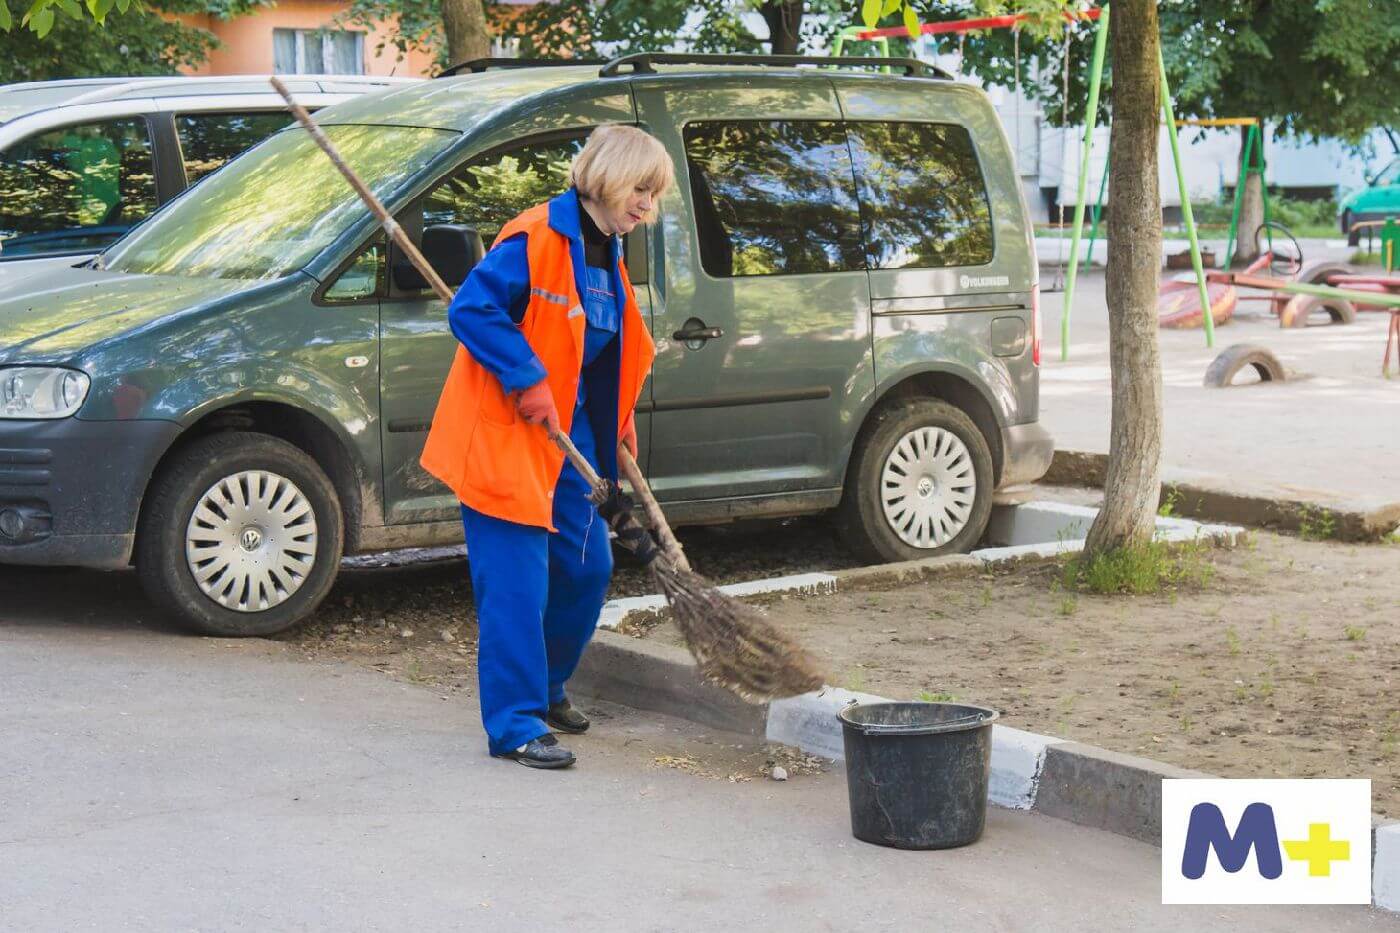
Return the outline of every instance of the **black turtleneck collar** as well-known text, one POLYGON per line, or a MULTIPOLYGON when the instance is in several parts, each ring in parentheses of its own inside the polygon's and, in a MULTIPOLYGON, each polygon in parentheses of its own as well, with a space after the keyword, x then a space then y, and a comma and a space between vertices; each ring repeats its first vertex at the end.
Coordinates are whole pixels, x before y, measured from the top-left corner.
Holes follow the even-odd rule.
POLYGON ((584 243, 586 264, 596 268, 608 268, 610 264, 610 236, 602 232, 584 206, 582 196, 579 200, 579 211, 580 227, 584 243))

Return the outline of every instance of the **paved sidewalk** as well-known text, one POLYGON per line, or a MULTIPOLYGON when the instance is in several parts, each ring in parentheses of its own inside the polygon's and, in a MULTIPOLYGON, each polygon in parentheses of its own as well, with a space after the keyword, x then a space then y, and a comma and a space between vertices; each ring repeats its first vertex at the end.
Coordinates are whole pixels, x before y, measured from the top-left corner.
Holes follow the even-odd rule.
POLYGON ((483 756, 475 708, 355 667, 304 663, 280 642, 203 640, 149 629, 137 622, 145 612, 128 577, 79 574, 0 575, 0 789, 0 930, 313 930, 586 929, 590 930, 829 929, 1070 930, 1091 922, 1099 930, 1394 930, 1395 918, 1366 908, 1167 908, 1159 904, 1158 849, 1035 815, 993 809, 984 841, 964 850, 904 853, 857 843, 849 834, 842 774, 737 784, 653 767, 658 748, 715 746, 694 727, 622 711, 576 744, 583 761, 570 773, 540 773, 483 756))
MULTIPOLYGON (((1282 330, 1261 302, 1243 302, 1233 321, 1216 330, 1216 348, 1207 350, 1202 330, 1159 330, 1164 382, 1164 467, 1215 480, 1211 484, 1233 492, 1235 487, 1277 492, 1280 497, 1348 500, 1376 504, 1400 501, 1400 452, 1395 428, 1400 422, 1400 379, 1385 381, 1379 373, 1388 315, 1362 312, 1353 325, 1282 330), (1209 389, 1200 384, 1208 364, 1221 350, 1235 343, 1263 344, 1277 354, 1288 369, 1305 377, 1284 383, 1209 389)), ((1040 417, 1061 450, 1107 453, 1111 405, 1108 357, 1108 323, 1102 270, 1080 275, 1072 318, 1069 362, 1059 360, 1059 333, 1063 296, 1053 293, 1043 296, 1044 346, 1040 417)), ((1043 285, 1050 285, 1054 270, 1042 268, 1043 285)))

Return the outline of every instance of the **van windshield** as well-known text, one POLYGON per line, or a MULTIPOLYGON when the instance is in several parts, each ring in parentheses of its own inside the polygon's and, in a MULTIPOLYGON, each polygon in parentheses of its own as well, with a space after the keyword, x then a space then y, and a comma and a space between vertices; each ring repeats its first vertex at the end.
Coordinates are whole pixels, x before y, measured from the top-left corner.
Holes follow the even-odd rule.
MULTIPOLYGON (((284 276, 302 267, 365 214, 367 209, 312 139, 301 129, 290 129, 276 135, 205 179, 105 253, 102 265, 109 270, 139 274, 267 280, 284 276)), ((425 128, 364 125, 334 125, 323 128, 349 165, 381 197, 411 177, 458 136, 455 132, 425 128)))

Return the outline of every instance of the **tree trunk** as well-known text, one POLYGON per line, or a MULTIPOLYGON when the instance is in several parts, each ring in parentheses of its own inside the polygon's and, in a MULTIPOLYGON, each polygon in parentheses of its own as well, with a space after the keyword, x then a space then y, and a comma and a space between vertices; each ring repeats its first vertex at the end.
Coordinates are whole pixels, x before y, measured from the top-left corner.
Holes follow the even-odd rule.
POLYGON ((771 49, 772 54, 797 54, 799 43, 801 22, 804 14, 804 0, 769 0, 760 6, 760 12, 769 28, 771 49))
POLYGON ((1106 279, 1106 294, 1109 314, 1112 403, 1110 447, 1103 505, 1086 538, 1087 556, 1151 539, 1160 491, 1162 393, 1156 303, 1161 260, 1162 223, 1157 163, 1160 99, 1158 18, 1155 0, 1116 0, 1110 34, 1113 82, 1109 188, 1111 192, 1106 279))
POLYGON ((449 64, 454 64, 490 56, 491 36, 484 12, 483 0, 442 0, 442 13, 444 32, 446 39, 449 64))
MULTIPOLYGON (((1255 232, 1264 221, 1262 179, 1258 174, 1251 174, 1237 179, 1237 185, 1243 183, 1245 187, 1237 234, 1238 244, 1233 265, 1244 266, 1259 256, 1255 246, 1255 232)), ((1256 150, 1262 145, 1263 133, 1261 128, 1255 151, 1250 156, 1250 164, 1260 164, 1263 154, 1256 150)), ((1241 127, 1239 158, 1243 160, 1249 127, 1241 127)))

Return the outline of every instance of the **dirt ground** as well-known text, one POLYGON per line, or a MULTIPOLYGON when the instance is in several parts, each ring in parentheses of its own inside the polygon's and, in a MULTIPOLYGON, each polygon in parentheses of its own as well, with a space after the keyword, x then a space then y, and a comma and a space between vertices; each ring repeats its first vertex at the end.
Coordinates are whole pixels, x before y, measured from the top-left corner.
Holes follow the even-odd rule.
MULTIPOLYGON (((853 590, 827 596, 778 598, 768 605, 770 616, 824 661, 833 684, 897 698, 917 699, 921 693, 988 705, 1003 712, 1002 723, 1227 776, 1371 778, 1375 810, 1400 817, 1400 616, 1400 546, 1322 543, 1258 532, 1239 550, 1206 552, 1216 571, 1207 585, 1153 596, 1101 596, 1063 591, 1058 565, 1025 566, 1004 572, 945 578, 881 591, 853 590)), ((663 623, 648 636, 675 641, 674 627, 663 623)))
MULTIPOLYGON (((1209 583, 1151 596, 1100 596, 1063 590, 1058 565, 1034 565, 880 590, 851 590, 824 596, 769 599, 766 610, 824 663, 833 684, 898 698, 951 697, 999 708, 1005 724, 1229 776, 1370 777, 1376 811, 1400 817, 1400 627, 1400 545, 1317 542, 1259 532, 1241 549, 1205 552, 1215 571, 1209 583)), ((464 563, 459 560, 417 567, 347 572, 310 623, 280 638, 306 657, 347 659, 452 697, 476 693, 476 633, 464 563)), ((779 527, 769 534, 734 536, 706 554, 727 557, 704 562, 718 580, 745 579, 750 559, 787 550, 795 567, 811 566, 797 555, 814 546, 831 560, 830 545, 810 528, 801 534, 779 527)), ((779 762, 796 774, 812 764, 785 760, 775 749, 658 749, 657 764, 733 780, 752 778, 779 762)), ((613 596, 649 591, 646 576, 624 565, 617 571, 613 596)), ((646 636, 676 642, 674 627, 662 622, 646 636)), ((686 532, 687 547, 698 550, 711 531, 686 532)))

